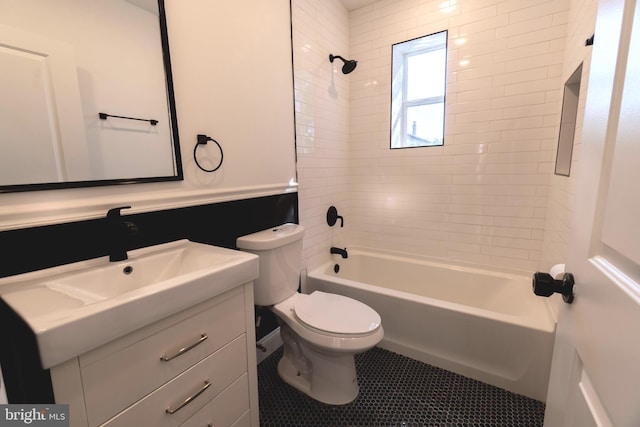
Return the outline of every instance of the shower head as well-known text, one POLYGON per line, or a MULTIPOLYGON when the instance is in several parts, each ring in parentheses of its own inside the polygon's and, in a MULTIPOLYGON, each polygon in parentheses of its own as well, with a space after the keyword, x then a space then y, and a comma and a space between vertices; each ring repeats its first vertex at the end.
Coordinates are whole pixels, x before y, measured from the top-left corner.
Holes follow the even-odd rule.
POLYGON ((350 73, 355 69, 357 65, 357 61, 353 60, 347 60, 342 57, 338 55, 329 54, 329 59, 332 64, 335 58, 342 60, 344 64, 342 68, 342 72, 345 74, 349 74, 350 73))

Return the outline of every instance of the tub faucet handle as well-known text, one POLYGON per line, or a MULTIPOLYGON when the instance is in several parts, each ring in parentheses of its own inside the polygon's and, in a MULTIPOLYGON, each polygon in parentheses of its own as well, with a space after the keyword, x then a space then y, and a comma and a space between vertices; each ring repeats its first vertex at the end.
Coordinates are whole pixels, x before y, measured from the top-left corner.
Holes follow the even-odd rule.
POLYGON ((331 226, 335 225, 338 219, 340 219, 340 227, 344 227, 344 221, 343 217, 339 215, 335 206, 332 206, 328 209, 326 217, 327 223, 330 227, 331 226))

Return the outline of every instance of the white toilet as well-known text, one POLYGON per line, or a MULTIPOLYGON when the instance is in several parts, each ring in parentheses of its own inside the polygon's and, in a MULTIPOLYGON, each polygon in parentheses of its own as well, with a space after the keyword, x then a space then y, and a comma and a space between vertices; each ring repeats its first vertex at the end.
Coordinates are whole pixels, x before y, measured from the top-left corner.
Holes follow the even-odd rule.
POLYGON ((379 314, 363 303, 347 297, 316 291, 309 295, 298 293, 302 247, 303 227, 294 223, 284 225, 238 238, 237 248, 259 255, 259 277, 254 283, 255 305, 269 306, 279 319, 281 336, 284 344, 284 354, 278 365, 278 373, 284 381, 318 401, 333 405, 347 404, 356 398, 359 390, 356 375, 354 355, 370 349, 382 340, 384 334, 379 314))

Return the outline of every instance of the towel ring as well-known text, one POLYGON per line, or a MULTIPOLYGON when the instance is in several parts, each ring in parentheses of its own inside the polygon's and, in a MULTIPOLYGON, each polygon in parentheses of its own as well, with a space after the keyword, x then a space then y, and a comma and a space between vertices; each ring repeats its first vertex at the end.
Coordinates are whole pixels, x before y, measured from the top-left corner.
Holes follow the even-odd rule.
POLYGON ((224 155, 223 150, 220 144, 214 139, 206 135, 198 134, 197 137, 197 142, 194 148, 193 154, 195 162, 199 169, 205 172, 209 173, 214 172, 220 168, 223 162, 224 155), (221 157, 219 163, 212 169, 207 169, 202 166, 198 161, 197 156, 197 150, 200 145, 205 145, 209 142, 207 141, 211 141, 216 144, 220 152, 221 157))

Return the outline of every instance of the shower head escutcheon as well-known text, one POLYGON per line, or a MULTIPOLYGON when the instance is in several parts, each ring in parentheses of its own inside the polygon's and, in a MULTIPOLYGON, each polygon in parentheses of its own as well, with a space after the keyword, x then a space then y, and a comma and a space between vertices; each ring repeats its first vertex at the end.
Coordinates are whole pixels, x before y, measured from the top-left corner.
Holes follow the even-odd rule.
POLYGON ((355 69, 357 65, 357 61, 353 60, 347 60, 342 57, 338 55, 329 54, 329 58, 331 63, 333 63, 336 58, 341 60, 345 63, 344 64, 342 68, 342 72, 345 74, 349 74, 350 73, 355 69))

